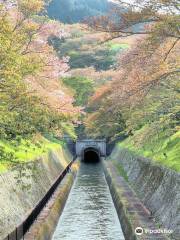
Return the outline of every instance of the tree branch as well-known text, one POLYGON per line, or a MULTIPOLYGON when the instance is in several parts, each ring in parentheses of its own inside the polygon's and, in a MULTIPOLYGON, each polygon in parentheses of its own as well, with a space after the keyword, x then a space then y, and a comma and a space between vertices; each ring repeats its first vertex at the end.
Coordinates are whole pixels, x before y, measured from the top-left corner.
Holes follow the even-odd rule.
POLYGON ((164 60, 162 61, 166 61, 169 55, 173 49, 180 39, 179 38, 175 40, 171 47, 165 55, 164 60))

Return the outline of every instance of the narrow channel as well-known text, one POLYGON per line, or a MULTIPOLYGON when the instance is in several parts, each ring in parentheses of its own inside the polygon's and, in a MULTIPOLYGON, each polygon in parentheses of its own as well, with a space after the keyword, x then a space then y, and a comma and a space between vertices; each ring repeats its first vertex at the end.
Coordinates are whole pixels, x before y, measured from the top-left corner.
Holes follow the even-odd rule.
POLYGON ((52 239, 55 240, 98 240, 125 240, 114 204, 104 175, 103 168, 101 162, 93 164, 88 163, 88 164, 82 162, 80 168, 62 214, 60 218, 52 239))

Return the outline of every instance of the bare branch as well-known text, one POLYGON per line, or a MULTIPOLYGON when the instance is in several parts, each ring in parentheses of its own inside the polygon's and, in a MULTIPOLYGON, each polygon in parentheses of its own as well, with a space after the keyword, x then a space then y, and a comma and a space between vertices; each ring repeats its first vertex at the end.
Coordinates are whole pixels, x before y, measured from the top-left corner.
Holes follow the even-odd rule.
POLYGON ((170 48, 167 53, 166 53, 163 61, 166 61, 169 55, 173 49, 180 39, 179 38, 175 40, 170 48))

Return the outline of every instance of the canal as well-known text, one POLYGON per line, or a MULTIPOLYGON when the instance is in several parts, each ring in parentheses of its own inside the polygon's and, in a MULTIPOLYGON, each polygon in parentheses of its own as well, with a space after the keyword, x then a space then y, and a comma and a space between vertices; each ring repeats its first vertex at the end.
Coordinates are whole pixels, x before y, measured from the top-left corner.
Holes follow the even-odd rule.
POLYGON ((88 164, 82 162, 80 168, 67 201, 63 212, 60 218, 52 239, 55 240, 120 240, 124 240, 124 238, 119 220, 112 199, 104 174, 103 169, 101 162, 93 164, 88 163, 88 164))

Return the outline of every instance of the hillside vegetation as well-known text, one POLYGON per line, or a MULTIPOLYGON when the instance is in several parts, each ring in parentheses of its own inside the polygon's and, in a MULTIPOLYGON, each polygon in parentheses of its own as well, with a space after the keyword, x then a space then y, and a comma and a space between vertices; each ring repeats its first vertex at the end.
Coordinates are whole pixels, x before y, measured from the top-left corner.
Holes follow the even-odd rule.
POLYGON ((113 76, 112 81, 98 88, 90 100, 89 105, 90 112, 85 121, 86 130, 87 134, 95 138, 104 137, 110 141, 114 141, 118 142, 118 139, 127 138, 119 145, 129 149, 138 154, 149 157, 162 164, 179 171, 180 167, 179 154, 180 156, 179 139, 180 99, 179 90, 180 62, 179 64, 180 47, 178 21, 179 23, 179 7, 177 1, 158 1, 156 7, 154 2, 150 0, 140 6, 137 0, 135 5, 125 5, 130 10, 119 14, 120 18, 120 23, 115 20, 110 16, 93 18, 89 24, 94 30, 110 33, 109 39, 125 38, 131 36, 138 35, 139 39, 129 51, 119 58, 116 69, 116 74, 113 76), (145 24, 140 30, 134 28, 138 23, 145 24))
MULTIPOLYGON (((62 40, 61 40, 56 37, 50 38, 49 42, 54 48, 60 58, 67 56, 69 56, 69 63, 70 67, 69 76, 62 78, 62 82, 71 89, 74 94, 75 100, 75 105, 84 107, 85 114, 81 115, 79 119, 79 123, 82 123, 76 127, 76 133, 78 137, 87 137, 85 132, 83 123, 87 117, 87 113, 91 111, 88 103, 91 96, 96 92, 97 88, 101 86, 105 83, 109 83, 117 73, 118 62, 118 58, 125 52, 132 47, 137 37, 132 37, 125 39, 115 39, 111 41, 106 42, 107 34, 105 33, 98 33, 92 29, 88 29, 84 24, 74 24, 72 25, 65 25, 65 27, 68 31, 70 33, 68 37, 62 40)), ((95 107, 97 104, 95 102, 95 107)))
POLYGON ((120 1, 120 5, 115 5, 108 14, 107 12, 110 8, 106 1, 86 1, 82 0, 52 1, 46 13, 48 1, 38 0, 0 1, 0 142, 0 157, 1 169, 7 169, 7 166, 35 158, 62 143, 55 140, 67 135, 72 138, 106 138, 108 143, 117 142, 120 147, 127 148, 137 154, 145 156, 177 171, 180 170, 179 153, 179 126, 180 112, 179 85, 180 65, 179 61, 180 47, 179 23, 180 19, 178 1, 155 1, 151 0, 139 2, 124 4, 120 1), (78 23, 87 16, 92 16, 83 23, 78 23), (62 22, 49 19, 49 16, 61 20, 62 22))
POLYGON ((20 137, 17 139, 9 141, 7 140, 1 140, 0 143, 0 172, 4 172, 18 164, 22 164, 30 162, 36 160, 40 158, 44 155, 48 155, 50 150, 57 149, 64 145, 63 141, 61 141, 49 136, 44 137, 40 135, 37 135, 30 139, 24 139, 20 137))
POLYGON ((39 15, 44 11, 45 4, 43 0, 33 1, 20 0, 13 3, 10 1, 0 3, 0 97, 0 161, 4 163, 11 164, 26 160, 40 155, 41 151, 37 150, 36 145, 39 145, 39 140, 35 141, 37 135, 41 135, 40 141, 47 146, 46 150, 51 144, 42 136, 51 135, 62 137, 64 133, 68 133, 71 137, 75 138, 73 121, 77 121, 79 115, 82 109, 73 105, 74 100, 73 95, 69 91, 59 80, 60 77, 64 77, 66 72, 69 68, 68 63, 68 58, 58 58, 52 47, 48 43, 49 36, 56 36, 60 39, 65 37, 69 34, 63 30, 59 22, 52 21, 45 17, 39 15), (25 145, 31 146, 26 148, 25 145))

